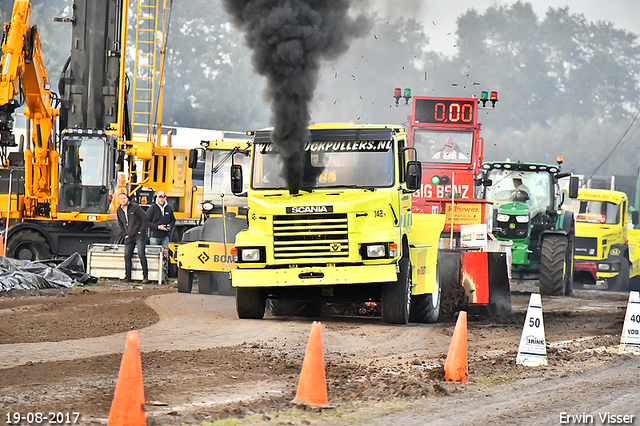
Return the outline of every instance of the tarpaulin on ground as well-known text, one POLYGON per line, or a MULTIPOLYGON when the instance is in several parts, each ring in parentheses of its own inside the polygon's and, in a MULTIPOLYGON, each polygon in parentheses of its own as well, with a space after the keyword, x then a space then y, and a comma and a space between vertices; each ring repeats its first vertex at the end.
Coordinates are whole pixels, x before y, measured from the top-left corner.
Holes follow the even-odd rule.
POLYGON ((53 261, 32 262, 3 257, 0 256, 0 291, 17 290, 25 290, 49 288, 67 288, 76 285, 83 285, 87 283, 93 283, 97 282, 97 278, 85 273, 85 269, 82 257, 77 253, 75 253, 55 266, 53 261))

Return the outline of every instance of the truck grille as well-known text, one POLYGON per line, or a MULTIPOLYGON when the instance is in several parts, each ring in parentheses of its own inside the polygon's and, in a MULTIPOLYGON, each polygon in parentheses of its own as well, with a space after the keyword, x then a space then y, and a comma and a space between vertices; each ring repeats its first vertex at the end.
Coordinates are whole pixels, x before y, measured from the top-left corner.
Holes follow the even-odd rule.
POLYGON ((575 255, 581 256, 585 256, 596 257, 597 255, 597 244, 598 242, 597 238, 577 237, 575 239, 575 255))
POLYGON ((280 215, 274 216, 273 221, 274 249, 274 259, 316 260, 320 258, 344 258, 349 256, 348 233, 348 223, 347 214, 333 214, 280 215))

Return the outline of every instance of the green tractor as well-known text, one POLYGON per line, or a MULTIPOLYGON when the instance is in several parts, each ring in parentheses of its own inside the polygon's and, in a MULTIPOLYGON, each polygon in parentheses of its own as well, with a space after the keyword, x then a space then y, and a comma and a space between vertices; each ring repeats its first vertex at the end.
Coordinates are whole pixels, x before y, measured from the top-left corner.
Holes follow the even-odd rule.
MULTIPOLYGON (((558 157, 557 165, 515 162, 493 162, 483 164, 484 174, 484 198, 492 203, 492 232, 498 241, 511 241, 511 277, 516 280, 539 279, 539 292, 544 295, 569 296, 573 295, 573 265, 575 241, 575 220, 572 212, 563 210, 562 206, 566 192, 561 192, 558 181, 572 174, 561 172, 562 157, 558 157)), ((577 180, 571 179, 569 196, 577 197, 577 180)))

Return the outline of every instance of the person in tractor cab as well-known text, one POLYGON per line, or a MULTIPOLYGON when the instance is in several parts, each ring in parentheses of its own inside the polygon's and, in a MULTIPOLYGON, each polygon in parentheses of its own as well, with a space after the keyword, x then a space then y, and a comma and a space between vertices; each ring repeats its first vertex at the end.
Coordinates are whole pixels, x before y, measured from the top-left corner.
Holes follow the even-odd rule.
POLYGON ((460 159, 468 159, 468 157, 462 152, 457 144, 452 137, 448 137, 443 148, 436 152, 434 154, 432 158, 435 159, 451 160, 460 159))
POLYGON ((530 200, 530 191, 523 183, 522 178, 513 178, 514 188, 511 194, 510 199, 512 201, 526 202, 530 200))

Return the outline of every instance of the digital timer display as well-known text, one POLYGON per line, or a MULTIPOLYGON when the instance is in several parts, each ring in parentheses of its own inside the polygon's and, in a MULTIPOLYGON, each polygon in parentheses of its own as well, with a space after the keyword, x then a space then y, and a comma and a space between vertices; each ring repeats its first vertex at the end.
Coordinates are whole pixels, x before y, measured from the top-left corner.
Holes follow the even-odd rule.
POLYGON ((438 98, 416 98, 414 100, 414 120, 416 123, 429 124, 456 125, 476 125, 477 99, 438 98))

